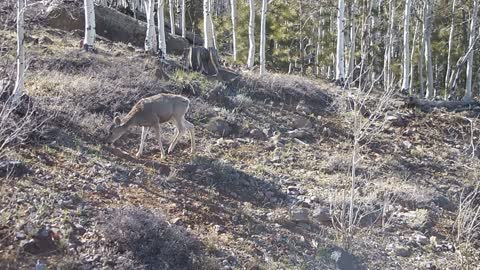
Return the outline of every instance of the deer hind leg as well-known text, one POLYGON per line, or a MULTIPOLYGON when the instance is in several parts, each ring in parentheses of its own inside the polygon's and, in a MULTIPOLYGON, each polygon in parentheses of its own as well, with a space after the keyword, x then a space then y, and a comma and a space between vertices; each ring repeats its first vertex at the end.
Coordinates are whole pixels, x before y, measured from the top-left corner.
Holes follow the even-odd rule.
POLYGON ((184 124, 189 133, 191 141, 191 152, 192 154, 195 153, 195 147, 196 149, 195 142, 195 134, 194 125, 188 121, 184 119, 184 124))
POLYGON ((145 141, 146 140, 149 129, 149 127, 142 127, 142 131, 141 138, 140 147, 136 155, 138 157, 140 157, 143 153, 145 141))
POLYGON ((180 137, 185 131, 185 125, 183 117, 179 119, 177 119, 175 120, 176 128, 175 134, 171 144, 170 145, 168 151, 168 153, 171 153, 175 147, 178 142, 178 140, 180 137))
POLYGON ((158 125, 155 125, 155 131, 156 135, 159 145, 161 153, 161 159, 164 159, 165 157, 165 151, 164 151, 161 137, 160 130, 160 124, 156 124, 158 125))

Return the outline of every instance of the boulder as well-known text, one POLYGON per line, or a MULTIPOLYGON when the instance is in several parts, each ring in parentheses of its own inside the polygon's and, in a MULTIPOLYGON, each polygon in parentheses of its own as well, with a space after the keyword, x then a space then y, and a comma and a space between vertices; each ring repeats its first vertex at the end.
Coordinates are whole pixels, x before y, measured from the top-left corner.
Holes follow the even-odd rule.
POLYGON ((300 222, 309 222, 309 214, 308 209, 300 207, 296 208, 294 208, 289 211, 289 216, 291 221, 300 222))
POLYGON ((209 120, 209 121, 206 125, 206 129, 218 136, 222 137, 226 137, 232 134, 233 130, 232 125, 227 121, 219 117, 217 117, 209 120))

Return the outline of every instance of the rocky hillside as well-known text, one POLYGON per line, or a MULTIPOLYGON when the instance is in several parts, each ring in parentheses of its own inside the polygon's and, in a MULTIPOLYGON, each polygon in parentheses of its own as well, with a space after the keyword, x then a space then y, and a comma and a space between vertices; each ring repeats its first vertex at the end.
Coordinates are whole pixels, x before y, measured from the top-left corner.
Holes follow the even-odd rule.
MULTIPOLYGON (((396 96, 375 124, 381 130, 362 141, 361 158, 356 170, 355 207, 356 218, 351 227, 345 227, 350 193, 352 140, 351 111, 349 105, 355 90, 341 90, 324 81, 282 74, 270 74, 262 78, 243 72, 235 79, 226 81, 172 68, 166 68, 171 80, 165 81, 156 77, 157 59, 125 45, 102 38, 97 42, 97 53, 86 53, 77 48, 81 34, 45 27, 38 24, 28 29, 27 50, 29 64, 26 81, 29 103, 12 114, 16 121, 29 118, 24 135, 2 150, 0 190, 0 269, 33 269, 37 262, 53 269, 474 269, 479 260, 480 236, 478 232, 477 155, 478 128, 475 115, 437 110, 428 113, 401 107, 401 98, 396 96), (192 104, 187 117, 196 127, 198 153, 190 155, 187 137, 182 138, 176 150, 163 161, 152 133, 147 141, 146 152, 142 158, 135 158, 140 138, 140 128, 133 129, 113 146, 104 143, 114 112, 126 114, 138 99, 164 92, 181 94, 190 97, 192 104)), ((13 59, 15 44, 13 29, 2 30, 4 59, 13 59)), ((372 93, 363 109, 365 120, 374 112, 380 93, 372 93)), ((173 125, 165 124, 162 131, 165 146, 173 136, 173 125)), ((11 61, 4 61, 2 68, 11 67, 11 61)), ((171 58, 173 62, 181 63, 181 58, 171 58)))

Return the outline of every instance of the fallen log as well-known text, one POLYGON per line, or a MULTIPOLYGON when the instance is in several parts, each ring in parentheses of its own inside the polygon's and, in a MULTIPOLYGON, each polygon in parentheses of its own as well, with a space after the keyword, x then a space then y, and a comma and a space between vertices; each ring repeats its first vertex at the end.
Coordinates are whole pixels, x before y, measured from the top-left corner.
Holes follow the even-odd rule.
POLYGON ((415 107, 420 109, 425 112, 429 112, 436 108, 443 108, 448 111, 452 111, 456 112, 472 110, 480 110, 480 103, 476 101, 435 101, 426 99, 422 99, 415 97, 409 97, 407 102, 407 106, 413 108, 415 107))
MULTIPOLYGON (((129 16, 111 8, 95 5, 96 33, 112 41, 130 43, 135 46, 143 47, 145 41, 147 25, 146 23, 129 16)), ((68 31, 79 30, 84 31, 84 15, 82 9, 72 5, 62 4, 56 7, 53 7, 48 11, 46 19, 46 24, 50 27, 68 31)), ((176 35, 172 35, 165 31, 167 52, 169 54, 182 55, 189 46, 188 40, 176 35)))

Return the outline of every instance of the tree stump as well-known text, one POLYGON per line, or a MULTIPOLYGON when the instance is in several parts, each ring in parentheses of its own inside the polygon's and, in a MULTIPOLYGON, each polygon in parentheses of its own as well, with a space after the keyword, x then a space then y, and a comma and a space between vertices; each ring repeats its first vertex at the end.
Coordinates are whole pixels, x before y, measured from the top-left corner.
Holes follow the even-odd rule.
POLYGON ((217 75, 218 73, 219 62, 218 59, 218 54, 217 50, 213 48, 207 49, 203 47, 191 47, 189 51, 188 58, 188 67, 193 70, 200 72, 207 75, 217 75))

